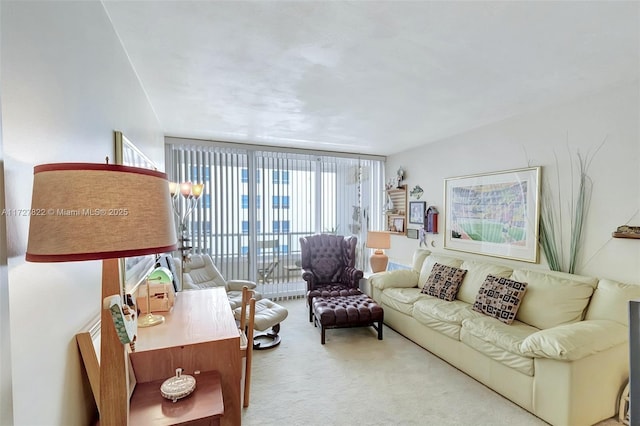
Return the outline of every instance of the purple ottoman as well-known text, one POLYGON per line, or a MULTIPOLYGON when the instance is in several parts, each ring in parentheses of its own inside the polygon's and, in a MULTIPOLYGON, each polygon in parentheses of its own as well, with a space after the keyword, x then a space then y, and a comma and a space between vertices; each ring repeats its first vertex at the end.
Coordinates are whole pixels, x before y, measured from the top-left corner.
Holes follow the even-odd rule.
POLYGON ((325 345, 325 333, 326 329, 355 327, 365 327, 372 326, 378 333, 378 340, 382 340, 383 336, 383 327, 384 311, 375 301, 364 294, 352 295, 328 297, 317 297, 313 298, 312 306, 314 317, 314 325, 321 327, 321 343, 325 345))

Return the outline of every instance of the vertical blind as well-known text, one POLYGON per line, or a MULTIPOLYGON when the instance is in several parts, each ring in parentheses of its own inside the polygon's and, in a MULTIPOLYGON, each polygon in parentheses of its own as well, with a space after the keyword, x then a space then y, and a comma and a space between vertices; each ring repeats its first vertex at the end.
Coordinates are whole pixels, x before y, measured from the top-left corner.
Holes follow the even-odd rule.
POLYGON ((208 253, 226 279, 243 279, 257 282, 259 291, 267 297, 275 299, 304 295, 305 284, 301 279, 299 237, 320 232, 329 232, 358 238, 358 267, 364 270, 367 257, 364 247, 367 230, 381 228, 384 182, 384 163, 378 159, 344 157, 300 152, 287 152, 261 148, 210 144, 168 143, 167 148, 167 169, 170 180, 178 182, 188 181, 205 184, 205 191, 196 206, 185 219, 186 231, 193 253, 208 253))

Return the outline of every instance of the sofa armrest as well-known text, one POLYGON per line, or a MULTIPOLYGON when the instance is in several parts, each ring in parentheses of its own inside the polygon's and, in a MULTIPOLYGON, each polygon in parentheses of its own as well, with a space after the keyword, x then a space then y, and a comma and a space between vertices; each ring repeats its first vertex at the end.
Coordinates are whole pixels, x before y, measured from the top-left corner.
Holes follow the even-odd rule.
POLYGON ((520 345, 520 350, 522 354, 536 358, 547 358, 565 361, 571 361, 580 359, 596 353, 604 351, 626 342, 628 335, 628 328, 616 322, 608 320, 587 320, 545 329, 529 335, 520 345))
POLYGON ((388 288, 408 288, 417 287, 419 274, 415 271, 411 270, 395 270, 391 271, 388 271, 372 274, 368 279, 372 286, 381 290, 388 288))
POLYGON ((245 280, 231 280, 227 281, 227 291, 242 291, 243 286, 247 286, 250 289, 255 289, 256 287, 256 283, 251 281, 245 280))

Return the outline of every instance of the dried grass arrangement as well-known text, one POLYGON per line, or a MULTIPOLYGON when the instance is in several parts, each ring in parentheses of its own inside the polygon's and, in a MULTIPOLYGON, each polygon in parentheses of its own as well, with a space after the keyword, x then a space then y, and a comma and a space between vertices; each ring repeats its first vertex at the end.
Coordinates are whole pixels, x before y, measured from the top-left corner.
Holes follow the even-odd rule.
MULTIPOLYGON (((570 194, 563 194, 561 190, 561 176, 558 158, 554 151, 554 154, 557 173, 556 178, 556 189, 555 193, 548 179, 544 178, 541 198, 540 243, 551 270, 575 273, 582 244, 583 230, 590 206, 593 187, 593 183, 588 172, 594 157, 606 142, 606 137, 593 153, 584 155, 577 151, 576 158, 570 162, 570 194), (567 245, 563 227, 565 223, 570 223, 571 227, 567 245)), ((572 154, 567 145, 567 150, 570 158, 572 154)))

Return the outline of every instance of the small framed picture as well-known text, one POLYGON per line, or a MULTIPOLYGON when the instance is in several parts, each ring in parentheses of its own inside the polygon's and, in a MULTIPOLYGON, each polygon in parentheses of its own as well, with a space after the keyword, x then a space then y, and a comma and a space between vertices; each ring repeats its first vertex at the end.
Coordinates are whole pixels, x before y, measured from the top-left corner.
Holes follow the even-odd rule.
POLYGON ((394 219, 393 220, 393 225, 395 229, 395 232, 403 233, 404 231, 404 219, 402 218, 396 218, 394 219))
POLYGON ((426 202, 422 201, 411 201, 409 210, 409 223, 414 224, 423 224, 426 207, 426 202))
POLYGON ((408 229, 407 230, 407 238, 414 239, 418 239, 419 237, 419 233, 418 229, 414 229, 410 228, 408 229))

